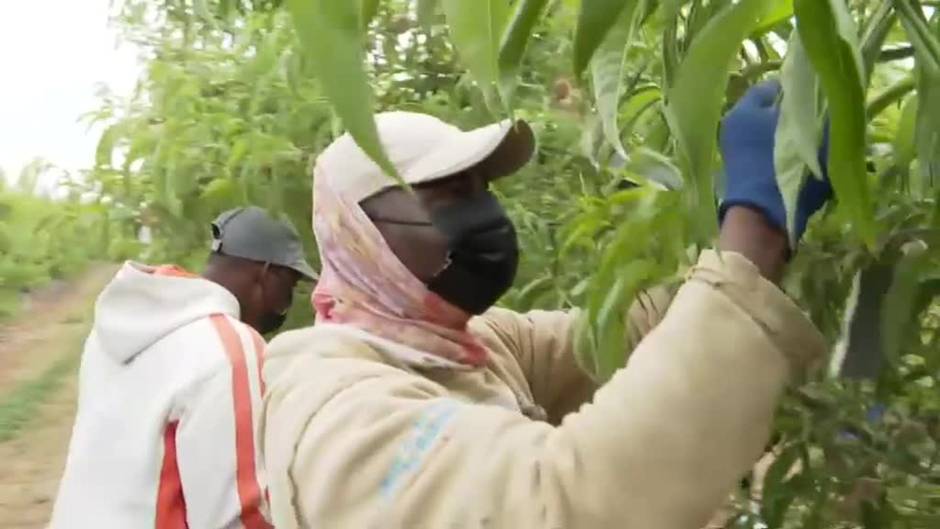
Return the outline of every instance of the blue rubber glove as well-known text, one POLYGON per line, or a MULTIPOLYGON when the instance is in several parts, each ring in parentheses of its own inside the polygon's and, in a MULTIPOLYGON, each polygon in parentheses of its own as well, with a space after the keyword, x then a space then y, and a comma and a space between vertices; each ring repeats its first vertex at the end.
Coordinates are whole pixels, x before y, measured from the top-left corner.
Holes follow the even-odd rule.
MULTIPOLYGON (((875 402, 866 413, 866 420, 870 425, 874 426, 879 424, 887 411, 887 407, 883 404, 875 402)), ((844 431, 839 434, 839 439, 847 441, 857 441, 859 436, 849 431, 844 431)))
MULTIPOLYGON (((723 201, 719 211, 719 219, 723 220, 725 212, 732 206, 749 206, 762 212, 769 221, 783 232, 787 232, 785 207, 776 181, 774 165, 774 147, 775 133, 779 117, 779 108, 776 102, 781 89, 778 81, 769 81, 752 87, 723 119, 720 132, 720 147, 725 162, 726 188, 723 201)), ((797 203, 794 240, 798 240, 805 230, 809 217, 821 208, 832 195, 827 173, 828 126, 820 152, 820 164, 824 173, 822 181, 810 175, 801 190, 797 203)))

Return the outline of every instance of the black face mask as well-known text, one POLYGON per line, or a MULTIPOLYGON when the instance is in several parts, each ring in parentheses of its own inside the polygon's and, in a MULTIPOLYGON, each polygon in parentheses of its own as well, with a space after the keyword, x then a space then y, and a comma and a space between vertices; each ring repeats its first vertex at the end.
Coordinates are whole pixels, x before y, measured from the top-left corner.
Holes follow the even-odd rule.
MULTIPOLYGON (((275 332, 283 326, 287 318, 288 312, 293 300, 293 296, 292 291, 288 291, 286 299, 281 295, 268 296, 268 283, 263 276, 260 283, 261 291, 261 298, 266 301, 273 299, 276 300, 277 306, 283 306, 287 307, 281 312, 267 312, 261 315, 257 330, 260 334, 265 335, 275 332)), ((271 274, 273 273, 268 264, 266 264, 263 274, 271 274)), ((283 282, 275 278, 275 286, 283 282)), ((274 291, 278 291, 280 287, 276 287, 274 291)))
POLYGON ((287 312, 281 313, 275 313, 267 313, 262 316, 259 325, 258 332, 263 335, 266 335, 276 331, 282 327, 286 320, 287 316, 287 312))
POLYGON ((460 202, 433 210, 430 214, 433 225, 447 237, 449 249, 447 264, 428 282, 428 288, 445 300, 471 314, 481 314, 491 307, 512 285, 517 269, 519 257, 518 242, 513 224, 494 195, 487 190, 460 202))

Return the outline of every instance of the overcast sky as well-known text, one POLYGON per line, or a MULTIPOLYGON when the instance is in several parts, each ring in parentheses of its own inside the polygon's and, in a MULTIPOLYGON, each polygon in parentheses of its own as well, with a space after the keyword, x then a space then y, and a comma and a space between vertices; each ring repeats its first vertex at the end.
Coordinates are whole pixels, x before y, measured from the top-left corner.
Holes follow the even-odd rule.
POLYGON ((109 0, 24 0, 2 2, 0 9, 0 166, 14 179, 23 165, 38 156, 67 169, 88 168, 92 163, 99 130, 87 131, 87 125, 77 122, 80 115, 96 108, 96 86, 103 82, 121 95, 130 93, 139 71, 134 50, 128 43, 117 46, 117 33, 108 26, 109 0))

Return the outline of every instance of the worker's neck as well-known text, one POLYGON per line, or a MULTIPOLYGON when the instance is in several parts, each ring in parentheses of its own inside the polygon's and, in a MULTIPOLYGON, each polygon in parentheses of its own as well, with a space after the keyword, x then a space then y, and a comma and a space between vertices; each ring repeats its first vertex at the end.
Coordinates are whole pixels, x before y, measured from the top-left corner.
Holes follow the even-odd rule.
POLYGON ((220 267, 209 264, 201 275, 203 278, 213 282, 221 286, 230 292, 239 302, 241 308, 243 298, 242 294, 243 288, 239 281, 235 280, 232 274, 220 269, 220 267))

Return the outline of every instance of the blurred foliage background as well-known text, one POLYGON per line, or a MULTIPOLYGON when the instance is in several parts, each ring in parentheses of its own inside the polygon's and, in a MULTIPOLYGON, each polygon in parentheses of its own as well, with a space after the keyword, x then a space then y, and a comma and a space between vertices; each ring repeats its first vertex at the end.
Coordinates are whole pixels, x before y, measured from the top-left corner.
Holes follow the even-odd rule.
POLYGON ((92 260, 117 260, 135 257, 143 247, 133 236, 132 226, 126 222, 134 217, 121 215, 122 208, 113 206, 108 199, 87 197, 83 200, 81 187, 72 185, 72 177, 46 162, 37 158, 23 169, 15 186, 7 186, 0 174, 0 322, 16 314, 21 307, 27 293, 56 280, 64 280, 79 272, 92 260), (37 183, 43 175, 50 175, 60 182, 62 194, 55 200, 38 192, 37 183))

